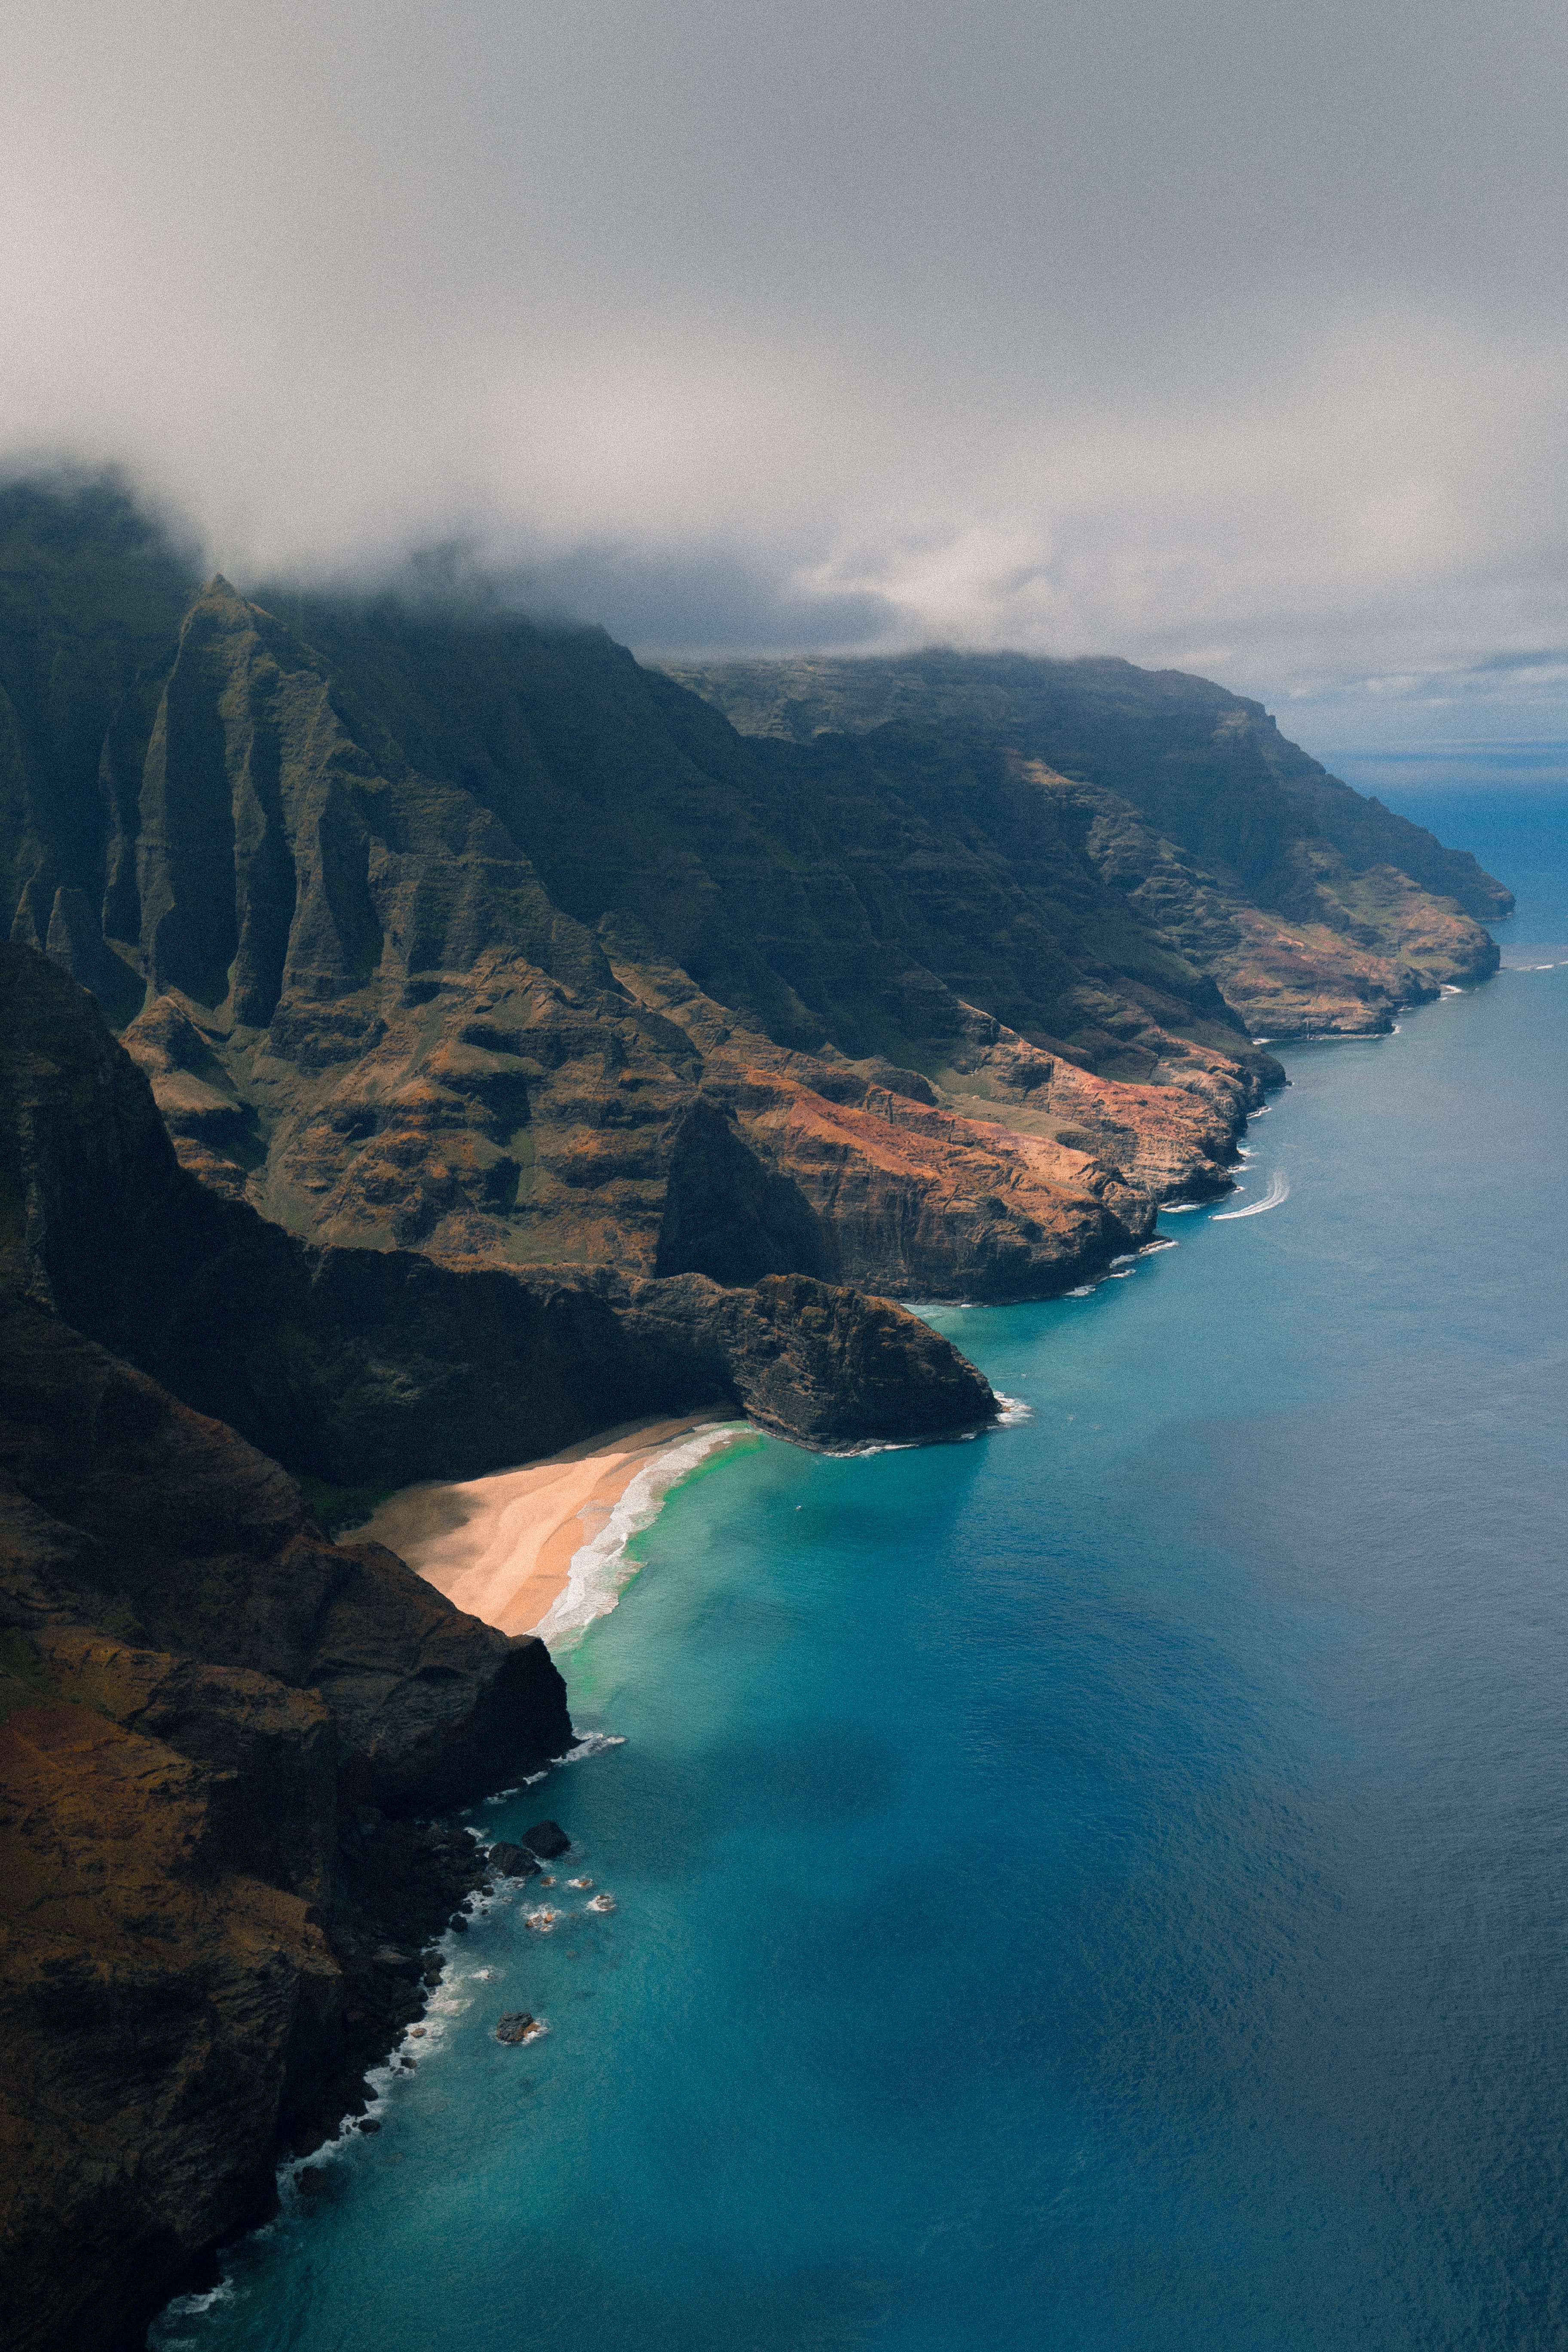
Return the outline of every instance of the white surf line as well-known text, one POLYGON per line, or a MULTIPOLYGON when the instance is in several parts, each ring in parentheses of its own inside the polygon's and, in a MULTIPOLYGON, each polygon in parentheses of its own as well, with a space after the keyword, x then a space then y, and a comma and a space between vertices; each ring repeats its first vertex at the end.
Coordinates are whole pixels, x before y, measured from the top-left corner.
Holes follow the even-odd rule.
POLYGON ((1279 1206, 1289 1196, 1289 1181, 1282 1170, 1277 1169, 1271 1173, 1267 1192, 1258 1201, 1240 1209, 1223 1213, 1212 1218, 1210 1223, 1232 1221, 1262 1213, 1279 1206))
POLYGON ((628 1540, 654 1522, 670 1489, 710 1453, 752 1433, 750 1423, 707 1424, 661 1452, 651 1464, 629 1481, 600 1531, 572 1556, 565 1586, 533 1631, 552 1650, 574 1646, 594 1621, 612 1611, 637 1566, 624 1558, 628 1540))

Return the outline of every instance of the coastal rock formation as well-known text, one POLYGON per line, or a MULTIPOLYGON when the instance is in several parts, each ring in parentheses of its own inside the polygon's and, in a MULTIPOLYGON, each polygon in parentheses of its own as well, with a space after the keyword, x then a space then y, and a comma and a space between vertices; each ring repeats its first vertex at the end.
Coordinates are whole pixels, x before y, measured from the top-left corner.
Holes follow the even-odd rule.
POLYGON ((544 1820, 535 1824, 521 1834, 521 1843, 542 1861, 554 1860, 568 1851, 572 1841, 553 1820, 544 1820))
POLYGON ((784 1272, 924 1297, 1052 1295, 1096 1271, 1142 1231, 1157 1201, 1223 1185, 1242 1118, 1280 1070, 1248 1037, 1386 1027, 1396 1004, 1490 970, 1497 953, 1476 919, 1511 902, 1472 861, 1327 776, 1256 708, 1205 681, 1100 664, 926 654, 894 662, 738 664, 659 675, 590 630, 537 628, 478 601, 460 610, 203 587, 112 490, 63 496, 21 486, 0 501, 0 915, 95 993, 149 1078, 183 1164, 211 1189, 315 1244, 644 1275, 700 1272, 727 1286, 784 1272))
POLYGON ((561 1683, 542 1642, 504 1636, 464 1615, 380 1546, 332 1544, 321 1536, 291 1478, 224 1424, 192 1412, 150 1379, 26 1301, 0 1302, 0 1471, 14 1511, 5 1566, 18 1606, 23 1574, 44 1579, 39 1607, 68 1610, 74 1622, 121 1629, 126 1639, 316 1692, 328 1706, 357 1790, 385 1811, 458 1801, 563 1751, 572 1741, 561 1683))
POLYGON ((122 502, 15 491, 0 503, 0 689, 13 723, 0 733, 0 814, 16 940, 46 952, 96 994, 147 1076, 183 1164, 216 1192, 319 1244, 638 1274, 698 1272, 728 1286, 782 1272, 928 1296, 1049 1294, 1106 1263, 1170 1191, 1213 1189, 1261 1087, 1279 1078, 1208 977, 1131 921, 1039 794, 913 744, 868 756, 849 741, 782 769, 711 711, 592 632, 546 632, 499 616, 243 597, 220 578, 198 593, 122 502), (1051 1153, 1047 1090, 972 1084, 986 1031, 1105 1082, 1104 1117, 1068 1118, 1069 1158, 1051 1153), (62 666, 81 676, 68 729, 55 689, 62 666), (968 1120, 888 1116, 884 1097, 968 1120), (90 661, 75 650, 86 604, 95 616, 90 661), (36 580, 38 602, 24 622, 14 602, 36 580))
POLYGON ((510 1641, 459 1612, 387 1552, 321 1538, 291 1481, 229 1429, 197 1414, 33 1301, 10 1292, 0 1304, 0 2014, 8 2056, 0 2098, 0 2209, 11 2341, 23 2347, 108 2344, 147 2317, 216 2238, 267 2210, 279 2141, 312 2144, 361 2098, 361 2074, 422 2005, 421 1948, 479 1874, 472 1842, 397 1816, 473 1795, 563 1752, 573 1738, 560 1678, 537 1640, 510 1641))
POLYGON ((0 1277, 295 1469, 342 1486, 465 1477, 553 1450, 614 1421, 714 1402, 745 1410, 779 1432, 817 1443, 931 1434, 989 1419, 996 1409, 988 1385, 944 1339, 889 1303, 808 1276, 771 1276, 753 1286, 726 1287, 700 1274, 639 1279, 597 1266, 540 1270, 404 1251, 313 1249, 239 1203, 220 1199, 178 1165, 142 1076, 109 1034, 93 1002, 42 957, 0 949, 0 1183, 14 1210, 0 1244, 0 1277))
MULTIPOLYGON (((468 1618, 381 1546, 328 1541, 290 1478, 250 1438, 343 1481, 466 1475, 675 1397, 747 1403, 768 1425, 827 1441, 942 1430, 995 1411, 988 1386, 947 1343, 896 1307, 802 1276, 728 1289, 698 1274, 626 1281, 602 1267, 553 1276, 393 1251, 314 1250, 182 1170, 145 1083, 89 996, 42 955, 0 949, 0 2007, 9 2065, 0 2094, 1 2213, 16 2343, 109 2345, 150 2314, 217 2238, 266 2211, 279 2142, 311 2145, 359 2100, 362 2071, 416 2014, 438 1967, 421 1954, 484 1867, 470 1841, 406 1818, 519 1778, 572 1745, 563 1686, 542 1643, 468 1618)), ((529 1836, 560 1850, 548 1822, 529 1836)))
POLYGON ((507 1877, 524 1877, 534 1874, 540 1867, 538 1861, 516 1843, 500 1840, 488 1849, 486 1862, 489 1868, 507 1877))
MULTIPOLYGON (((714 703, 744 734, 805 748, 838 733, 884 741, 916 734, 980 763, 991 759, 1049 794, 1092 867, 1154 940, 1213 979, 1255 1036, 1364 1033, 1387 1026, 1392 1009, 1495 971, 1498 954, 1480 926, 1511 910, 1513 897, 1470 857, 1342 782, 1285 738, 1259 705, 1182 672, 1145 672, 1117 659, 1058 659, 931 651, 878 659, 816 657, 670 666, 669 674, 714 703)), ((1001 800, 991 824, 1013 827, 1001 800)))

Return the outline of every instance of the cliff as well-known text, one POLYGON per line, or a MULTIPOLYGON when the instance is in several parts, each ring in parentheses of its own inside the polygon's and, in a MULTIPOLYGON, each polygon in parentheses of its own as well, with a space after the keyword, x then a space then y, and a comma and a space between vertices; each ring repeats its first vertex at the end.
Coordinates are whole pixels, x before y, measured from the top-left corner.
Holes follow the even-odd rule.
POLYGON ((309 2147, 362 2101, 361 2076, 422 2003, 420 1952, 476 1875, 468 1839, 407 1821, 409 1809, 468 1798, 541 1765, 571 1743, 563 1688, 542 1643, 508 1639, 459 1612, 384 1550, 328 1543, 276 1464, 12 1289, 0 1297, 0 2001, 8 2061, 0 2091, 0 2234, 7 2287, 7 2341, 43 2352, 125 2341, 216 2240, 268 2210, 279 2144, 309 2147))
POLYGON ((182 554, 110 485, 0 492, 0 1917, 9 2066, 0 2116, 16 2341, 105 2347, 133 2328, 206 2247, 266 2207, 274 2151, 320 2137, 420 1998, 421 1951, 474 1874, 469 1845, 415 1820, 560 1753, 572 1731, 548 1655, 461 1615, 384 1550, 326 1539, 294 1477, 350 1488, 477 1475, 643 1413, 715 1404, 812 1444, 937 1435, 990 1419, 996 1401, 974 1368, 886 1295, 1054 1296, 1148 1236, 1162 1202, 1224 1192, 1245 1117, 1282 1074, 1254 1036, 1386 1027, 1394 1006, 1496 965, 1481 923, 1508 896, 1468 860, 1340 785, 1223 688, 1127 667, 925 655, 900 664, 744 665, 664 677, 593 631, 536 626, 477 598, 461 608, 200 584, 182 554))
POLYGON ((942 745, 948 758, 998 764, 1050 796, 1090 864, 1130 916, 1216 983, 1254 1034, 1353 1034, 1387 1026, 1393 1009, 1496 970, 1497 953, 1479 926, 1511 910, 1513 897, 1470 856, 1346 785, 1284 737, 1260 705, 1183 672, 1143 672, 1122 661, 960 654, 935 649, 902 657, 674 664, 669 671, 784 761, 842 735, 896 764, 911 739, 942 745))
POLYGON ((894 1305, 808 1276, 775 1274, 731 1288, 692 1271, 647 1279, 592 1265, 545 1271, 480 1259, 440 1260, 415 1251, 316 1247, 213 1192, 179 1164, 143 1076, 110 1034, 94 1001, 42 956, 9 947, 0 961, 0 1279, 299 1470, 344 1486, 463 1477, 545 1451, 636 1414, 712 1403, 750 1412, 769 1426, 812 1443, 932 1434, 987 1419, 996 1410, 988 1385, 945 1340, 894 1305))
POLYGON ((145 1080, 85 991, 29 949, 0 949, 0 1993, 8 2065, 0 2094, 1 2208, 13 2342, 28 2347, 117 2343, 149 2315, 215 2241, 267 2210, 279 2145, 308 2147, 360 2100, 360 2077, 422 2003, 421 1950, 476 1877, 470 1842, 407 1818, 517 1780, 571 1745, 563 1686, 542 1645, 468 1618, 382 1548, 326 1539, 293 1482, 250 1438, 342 1485, 469 1475, 671 1401, 743 1405, 765 1426, 826 1442, 937 1433, 995 1411, 988 1387, 948 1344, 895 1306, 801 1275, 726 1288, 698 1274, 629 1280, 603 1268, 545 1276, 496 1264, 446 1265, 413 1252, 318 1249, 205 1187, 179 1164, 145 1080))
POLYGON ((896 772, 847 740, 783 772, 707 706, 590 631, 542 630, 501 614, 239 595, 220 579, 200 591, 112 499, 0 499, 0 814, 15 939, 46 952, 92 991, 148 1076, 184 1164, 207 1185, 312 1243, 534 1266, 704 1275, 728 1286, 777 1272, 915 1294, 1015 1296, 1061 1290, 1142 1235, 1161 1198, 1221 1188, 1245 1111, 1279 1076, 1209 978, 1130 919, 1043 793, 916 745, 896 772))
POLYGON ((1252 706, 1204 681, 1101 664, 924 655, 901 663, 747 664, 662 676, 591 630, 534 626, 477 598, 462 608, 199 585, 150 525, 107 487, 67 495, 23 486, 0 497, 0 915, 94 992, 149 1077, 184 1164, 209 1186, 311 1243, 536 1267, 701 1274, 727 1286, 781 1272, 914 1296, 1049 1296, 1142 1237, 1160 1200, 1222 1190, 1242 1118, 1280 1072, 1249 1035, 1386 1027, 1397 1004, 1490 969, 1497 952, 1475 919, 1508 898, 1470 860, 1329 778, 1252 706))

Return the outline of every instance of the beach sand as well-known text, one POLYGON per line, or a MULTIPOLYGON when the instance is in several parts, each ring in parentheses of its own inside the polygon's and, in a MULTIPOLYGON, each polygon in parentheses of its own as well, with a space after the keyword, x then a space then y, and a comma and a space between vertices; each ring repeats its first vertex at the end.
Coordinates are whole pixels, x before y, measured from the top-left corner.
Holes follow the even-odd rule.
POLYGON ((698 1430, 715 1430, 716 1415, 710 1407, 705 1413, 624 1424, 537 1462, 461 1484, 413 1486, 390 1498, 349 1540, 374 1540, 386 1546, 463 1610, 510 1634, 539 1629, 567 1587, 574 1557, 602 1535, 631 1481, 658 1464, 659 1456, 698 1430))

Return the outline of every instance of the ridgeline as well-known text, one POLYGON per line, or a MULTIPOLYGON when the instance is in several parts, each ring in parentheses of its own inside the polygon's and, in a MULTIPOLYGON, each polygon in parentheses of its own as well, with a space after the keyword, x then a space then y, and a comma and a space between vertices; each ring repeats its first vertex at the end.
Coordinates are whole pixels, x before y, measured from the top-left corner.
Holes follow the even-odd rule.
POLYGON ((378 1546, 332 1543, 300 1493, 479 1475, 632 1416, 716 1403, 812 1444, 941 1435, 994 1417, 987 1383, 895 1297, 1049 1297, 1149 1239, 1161 1203, 1224 1192, 1247 1115, 1284 1075, 1258 1040, 1386 1030, 1398 1006, 1496 969, 1483 921, 1512 902, 1472 861, 1326 775, 1257 708, 1204 681, 1106 663, 952 655, 647 669, 596 630, 537 625, 489 603, 316 595, 208 580, 110 482, 0 493, 0 1772, 6 2082, 0 2101, 15 2341, 28 2349, 124 2343, 222 2237, 266 2210, 276 2152, 321 2138, 422 1994, 420 1949, 476 1874, 468 1843, 416 1821, 560 1755, 573 1738, 562 1684, 542 1645, 468 1619, 378 1546))

